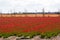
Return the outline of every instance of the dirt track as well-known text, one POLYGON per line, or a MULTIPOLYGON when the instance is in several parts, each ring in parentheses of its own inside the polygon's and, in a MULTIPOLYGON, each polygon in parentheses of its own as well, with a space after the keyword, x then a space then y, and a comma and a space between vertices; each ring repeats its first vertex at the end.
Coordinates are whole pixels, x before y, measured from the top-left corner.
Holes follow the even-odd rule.
POLYGON ((60 40, 60 36, 53 37, 49 39, 43 38, 45 39, 43 39, 38 36, 33 37, 35 38, 29 39, 21 39, 20 37, 12 36, 11 37, 5 38, 0 38, 0 40, 60 40))
POLYGON ((43 14, 45 15, 41 14, 14 14, 16 15, 12 14, 13 15, 9 14, 10 15, 6 14, 2 14, 1 16, 0 14, 0 17, 59 17, 60 15, 60 14, 43 14))

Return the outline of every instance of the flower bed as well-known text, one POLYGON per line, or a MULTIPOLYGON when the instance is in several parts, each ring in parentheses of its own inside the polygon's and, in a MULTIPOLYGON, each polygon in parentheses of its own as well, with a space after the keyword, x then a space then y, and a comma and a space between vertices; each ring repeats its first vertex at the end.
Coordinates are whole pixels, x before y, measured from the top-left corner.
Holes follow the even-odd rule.
POLYGON ((41 35, 41 38, 43 38, 47 36, 47 38, 49 38, 53 36, 55 36, 59 33, 60 33, 60 17, 0 17, 0 37, 3 36, 3 37, 14 36, 14 35, 17 36, 24 36, 25 37, 30 36, 31 39, 32 37, 37 35, 41 35), (54 34, 55 35, 53 35, 53 34, 54 34))

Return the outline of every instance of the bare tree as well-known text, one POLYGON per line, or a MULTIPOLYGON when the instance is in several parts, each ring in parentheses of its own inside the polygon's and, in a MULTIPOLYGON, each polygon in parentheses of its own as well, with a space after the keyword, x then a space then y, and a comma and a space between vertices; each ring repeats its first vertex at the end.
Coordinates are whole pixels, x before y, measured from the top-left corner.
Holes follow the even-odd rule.
POLYGON ((12 13, 13 13, 11 9, 10 12, 12 17, 12 13))
POLYGON ((25 11, 24 14, 25 12, 25 16, 27 16, 27 9, 23 10, 25 11))
POLYGON ((44 17, 45 12, 44 7, 42 10, 43 14, 44 17))
POLYGON ((58 9, 58 14, 60 18, 60 9, 58 9))
POLYGON ((34 11, 37 13, 37 10, 34 11))
POLYGON ((0 8, 0 14, 2 18, 2 10, 0 8))
POLYGON ((60 14, 60 9, 58 9, 58 14, 60 14))
POLYGON ((27 13, 27 9, 24 9, 25 13, 27 13))

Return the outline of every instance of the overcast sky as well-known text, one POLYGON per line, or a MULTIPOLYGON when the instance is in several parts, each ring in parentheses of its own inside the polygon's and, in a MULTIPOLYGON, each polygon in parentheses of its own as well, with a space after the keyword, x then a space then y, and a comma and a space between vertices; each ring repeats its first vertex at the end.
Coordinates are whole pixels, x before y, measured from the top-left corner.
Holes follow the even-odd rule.
POLYGON ((13 13, 15 11, 20 12, 18 11, 24 12, 26 10, 29 12, 33 12, 31 11, 35 12, 35 10, 40 11, 42 11, 42 8, 45 8, 46 13, 48 11, 55 12, 53 11, 58 11, 59 8, 60 10, 60 0, 0 0, 0 13, 1 11, 4 12, 10 12, 12 9, 13 13))

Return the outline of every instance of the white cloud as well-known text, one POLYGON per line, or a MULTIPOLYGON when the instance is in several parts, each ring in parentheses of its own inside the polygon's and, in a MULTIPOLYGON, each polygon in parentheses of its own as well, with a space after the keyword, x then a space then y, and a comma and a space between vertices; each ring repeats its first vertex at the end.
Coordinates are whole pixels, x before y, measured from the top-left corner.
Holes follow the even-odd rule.
POLYGON ((3 12, 7 12, 7 11, 12 9, 13 11, 15 8, 15 11, 21 11, 25 9, 29 10, 27 11, 32 10, 40 10, 40 12, 42 8, 45 8, 46 11, 57 11, 57 10, 60 6, 60 0, 0 0, 0 10, 1 8, 3 12))

